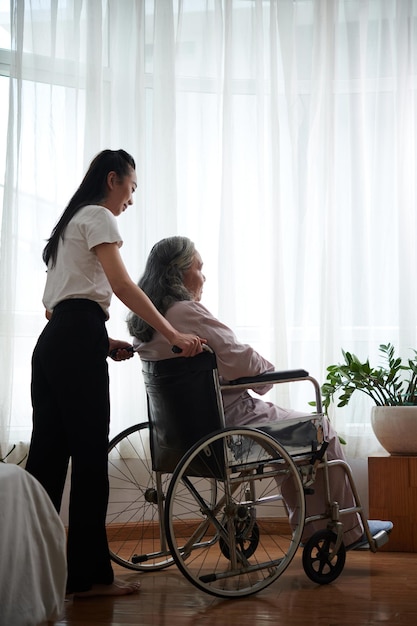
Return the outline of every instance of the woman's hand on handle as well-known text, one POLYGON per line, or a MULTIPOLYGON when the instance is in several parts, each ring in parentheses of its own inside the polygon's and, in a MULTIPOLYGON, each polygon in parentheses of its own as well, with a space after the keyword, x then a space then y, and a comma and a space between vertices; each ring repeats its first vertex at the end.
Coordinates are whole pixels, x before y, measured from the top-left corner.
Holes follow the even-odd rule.
POLYGON ((126 341, 116 340, 109 338, 109 350, 108 354, 113 360, 118 361, 126 360, 132 358, 134 355, 133 346, 126 341))
POLYGON ((174 352, 181 353, 181 356, 187 357, 191 357, 196 355, 203 351, 202 344, 207 343, 207 340, 191 334, 178 333, 173 343, 174 347, 180 350, 175 349, 174 352))

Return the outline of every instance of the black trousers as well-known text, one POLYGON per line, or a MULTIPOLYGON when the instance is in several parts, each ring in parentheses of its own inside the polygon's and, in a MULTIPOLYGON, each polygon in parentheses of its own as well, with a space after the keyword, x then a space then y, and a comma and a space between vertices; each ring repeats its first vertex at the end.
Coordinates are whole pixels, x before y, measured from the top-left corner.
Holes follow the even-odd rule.
POLYGON ((39 338, 32 357, 32 377, 31 388, 33 411, 33 429, 26 469, 38 479, 48 493, 59 512, 69 463, 71 458, 71 482, 67 552, 68 564, 67 592, 89 590, 93 584, 111 584, 113 577, 105 529, 105 523, 109 490, 107 458, 110 413, 108 368, 106 359, 109 346, 104 313, 98 304, 88 299, 64 300, 56 306, 52 316, 39 338))

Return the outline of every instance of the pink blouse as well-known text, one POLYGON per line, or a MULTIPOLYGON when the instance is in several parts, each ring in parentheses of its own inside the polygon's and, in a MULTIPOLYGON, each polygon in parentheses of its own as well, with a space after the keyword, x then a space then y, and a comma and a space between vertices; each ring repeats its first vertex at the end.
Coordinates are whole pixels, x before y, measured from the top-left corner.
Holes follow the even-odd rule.
MULTIPOLYGON (((222 382, 230 381, 243 376, 255 376, 275 369, 273 365, 250 346, 239 342, 233 331, 211 314, 201 303, 192 301, 181 301, 173 304, 166 314, 166 319, 180 332, 195 334, 204 339, 216 354, 218 370, 222 382)), ((227 426, 257 424, 306 415, 305 413, 280 408, 273 404, 251 396, 246 390, 223 390, 223 397, 226 422, 227 426)), ((151 361, 174 358, 169 342, 159 332, 155 332, 151 341, 143 344, 134 338, 133 344, 142 359, 151 361)), ((270 389, 271 385, 256 389, 256 393, 262 395, 270 389)))

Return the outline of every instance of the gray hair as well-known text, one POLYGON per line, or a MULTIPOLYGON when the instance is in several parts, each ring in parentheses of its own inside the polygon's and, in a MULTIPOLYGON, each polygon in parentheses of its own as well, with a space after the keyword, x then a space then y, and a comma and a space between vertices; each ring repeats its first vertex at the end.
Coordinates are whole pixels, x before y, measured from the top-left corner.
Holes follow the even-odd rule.
MULTIPOLYGON (((162 240, 155 244, 149 253, 144 272, 138 283, 140 287, 150 299, 161 314, 165 315, 174 302, 193 299, 191 294, 183 284, 183 272, 191 267, 196 250, 193 242, 186 237, 174 236, 162 240)), ((127 317, 127 324, 130 335, 144 342, 150 341, 154 333, 154 329, 132 311, 127 317)))

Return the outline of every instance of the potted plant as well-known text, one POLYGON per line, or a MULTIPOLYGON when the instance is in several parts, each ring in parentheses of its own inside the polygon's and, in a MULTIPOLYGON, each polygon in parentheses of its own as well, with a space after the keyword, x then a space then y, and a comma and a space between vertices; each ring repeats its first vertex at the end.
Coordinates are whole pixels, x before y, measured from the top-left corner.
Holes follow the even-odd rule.
POLYGON ((417 351, 414 349, 414 358, 410 359, 404 364, 403 360, 395 355, 395 349, 391 343, 379 345, 384 364, 379 367, 372 367, 367 359, 363 364, 356 355, 342 350, 344 362, 328 366, 326 381, 322 386, 323 406, 326 412, 333 401, 337 398, 337 406, 342 407, 348 404, 354 392, 361 391, 371 398, 375 405, 372 409, 371 422, 375 435, 380 443, 390 454, 417 455, 417 351))

